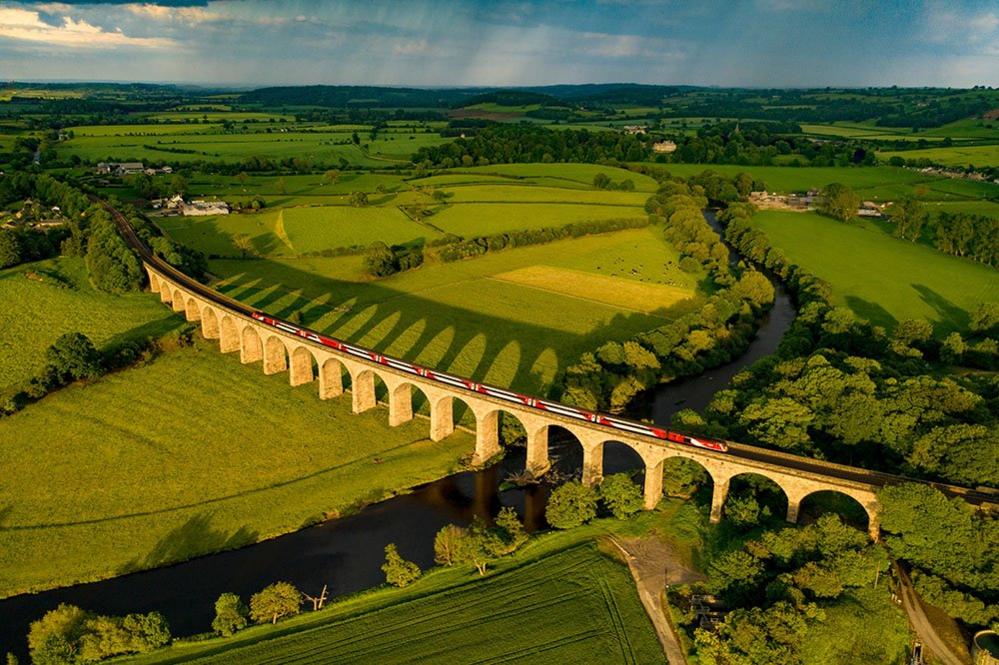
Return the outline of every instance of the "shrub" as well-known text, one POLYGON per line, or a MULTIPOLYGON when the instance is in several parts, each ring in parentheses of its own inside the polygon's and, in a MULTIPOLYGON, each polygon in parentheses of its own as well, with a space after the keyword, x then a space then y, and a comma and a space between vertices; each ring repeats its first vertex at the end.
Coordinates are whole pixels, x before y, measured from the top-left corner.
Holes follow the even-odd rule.
POLYGON ((0 229, 0 269, 10 267, 19 264, 22 259, 22 250, 20 241, 15 233, 6 229, 0 229))
POLYGON ((250 616, 256 623, 276 623, 279 618, 299 613, 302 600, 300 591, 293 585, 287 582, 277 582, 270 585, 251 597, 250 604, 250 616))
POLYGON ((73 661, 73 657, 86 630, 86 623, 91 615, 78 607, 61 603, 57 608, 46 613, 42 618, 31 623, 28 638, 28 643, 32 662, 41 665, 55 665, 73 661))
POLYGON ((406 560, 399 554, 395 543, 390 543, 385 548, 385 562, 382 567, 387 582, 401 588, 406 586, 418 579, 422 572, 416 563, 406 560))
POLYGON ((222 593, 215 603, 215 617, 212 623, 212 629, 221 636, 229 637, 247 626, 249 610, 238 595, 231 593, 222 593))
POLYGON ((576 527, 588 522, 596 516, 597 496, 596 490, 577 481, 570 481, 557 488, 551 493, 546 510, 546 518, 550 525, 556 528, 565 529, 576 527))
POLYGON ((618 519, 623 519, 639 511, 643 506, 643 492, 627 473, 619 473, 605 477, 599 488, 600 498, 606 508, 618 519))
POLYGON ((95 217, 88 243, 86 262, 91 281, 98 290, 114 293, 138 290, 142 284, 142 276, 138 260, 119 235, 113 223, 105 217, 95 217))

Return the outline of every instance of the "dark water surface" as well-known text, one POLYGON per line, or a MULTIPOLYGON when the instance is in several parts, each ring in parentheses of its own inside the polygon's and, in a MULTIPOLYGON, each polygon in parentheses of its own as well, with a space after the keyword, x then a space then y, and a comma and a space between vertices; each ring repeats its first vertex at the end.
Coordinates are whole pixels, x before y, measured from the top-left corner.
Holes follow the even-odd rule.
MULTIPOLYGON (((384 545, 395 542, 403 556, 425 568, 433 566, 433 538, 439 529, 449 523, 468 524, 474 516, 492 517, 504 506, 515 506, 529 531, 545 527, 544 511, 549 489, 544 485, 520 488, 503 481, 526 467, 524 449, 510 449, 502 461, 482 471, 459 473, 419 487, 410 493, 366 507, 358 513, 239 549, 201 557, 184 563, 95 582, 0 600, 0 652, 13 651, 26 662, 28 625, 62 602, 105 614, 158 611, 164 613, 175 635, 180 636, 209 631, 216 598, 223 592, 235 592, 245 599, 273 581, 287 580, 310 595, 318 595, 326 583, 332 596, 352 593, 383 583, 384 545)), ((746 352, 736 360, 695 377, 660 387, 651 396, 652 418, 665 425, 673 413, 682 408, 700 409, 741 369, 774 351, 795 315, 791 300, 778 284, 776 302, 746 352)), ((578 474, 582 464, 582 450, 570 437, 556 430, 550 436, 550 453, 556 474, 578 474)), ((604 474, 643 468, 639 456, 622 444, 606 444, 604 454, 604 474)), ((709 212, 708 221, 717 228, 717 222, 709 212)))

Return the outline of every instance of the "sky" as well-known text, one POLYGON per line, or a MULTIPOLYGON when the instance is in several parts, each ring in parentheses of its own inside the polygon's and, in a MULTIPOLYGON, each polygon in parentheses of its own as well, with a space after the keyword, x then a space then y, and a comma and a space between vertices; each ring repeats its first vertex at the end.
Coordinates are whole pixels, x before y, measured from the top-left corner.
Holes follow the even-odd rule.
POLYGON ((761 87, 848 86, 999 86, 999 1, 791 0, 372 0, 335 2, 319 0, 221 0, 141 2, 19 2, 0 0, 0 78, 7 80, 84 80, 170 82, 242 86, 324 84, 419 86, 528 86, 560 83, 621 82, 761 87))

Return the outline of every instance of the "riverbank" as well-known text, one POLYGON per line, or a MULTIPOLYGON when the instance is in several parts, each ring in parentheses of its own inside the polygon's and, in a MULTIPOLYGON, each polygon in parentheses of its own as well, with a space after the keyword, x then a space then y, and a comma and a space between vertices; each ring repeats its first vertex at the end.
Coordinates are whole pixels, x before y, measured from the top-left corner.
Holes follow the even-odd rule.
POLYGON ((320 402, 314 396, 315 385, 289 389, 286 376, 262 376, 258 367, 241 365, 235 356, 221 354, 207 342, 165 355, 147 365, 109 376, 90 385, 74 385, 17 414, 0 420, 0 466, 6 473, 0 489, 0 596, 101 579, 170 564, 213 552, 240 547, 357 511, 360 507, 456 471, 473 446, 472 436, 460 430, 443 442, 430 442, 427 422, 421 418, 391 429, 384 409, 354 416, 347 398, 320 402), (197 405, 210 401, 217 406, 208 412, 197 405))

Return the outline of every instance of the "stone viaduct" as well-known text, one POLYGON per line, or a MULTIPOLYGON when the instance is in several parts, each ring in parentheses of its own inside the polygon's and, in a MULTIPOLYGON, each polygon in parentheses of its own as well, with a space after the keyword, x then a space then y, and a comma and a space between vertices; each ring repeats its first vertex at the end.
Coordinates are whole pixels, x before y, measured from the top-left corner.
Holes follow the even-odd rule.
POLYGON ((475 446, 472 464, 481 465, 500 452, 499 417, 502 412, 519 420, 527 434, 527 470, 537 477, 549 470, 548 437, 551 427, 560 427, 572 434, 583 449, 583 482, 594 485, 602 479, 604 445, 613 442, 624 444, 636 452, 644 464, 644 504, 647 509, 655 508, 662 495, 663 474, 668 461, 682 457, 700 464, 713 480, 711 521, 719 521, 732 479, 749 473, 765 477, 781 488, 787 499, 787 521, 796 522, 803 499, 816 492, 833 491, 853 498, 867 513, 871 538, 877 538, 879 528, 877 490, 882 484, 873 479, 866 483, 861 470, 734 444, 728 453, 719 453, 615 430, 449 386, 344 353, 262 324, 244 313, 246 307, 228 306, 225 298, 198 285, 195 290, 186 280, 145 262, 152 291, 189 321, 198 322, 205 339, 218 339, 222 353, 239 353, 242 363, 261 363, 265 375, 287 371, 291 387, 318 381, 318 397, 324 401, 344 394, 344 375, 349 377, 352 411, 358 414, 376 407, 376 377, 387 387, 388 423, 394 427, 413 419, 413 390, 423 393, 429 405, 429 439, 439 442, 455 430, 453 413, 455 401, 465 404, 475 419, 475 446))

